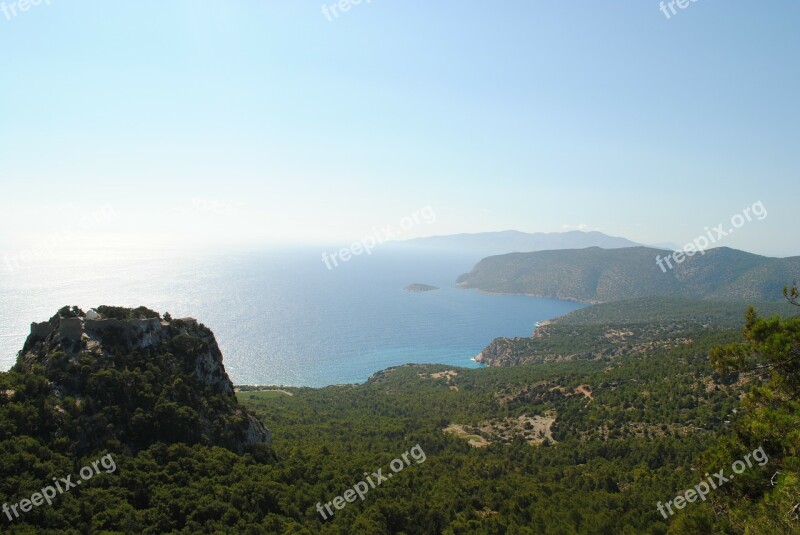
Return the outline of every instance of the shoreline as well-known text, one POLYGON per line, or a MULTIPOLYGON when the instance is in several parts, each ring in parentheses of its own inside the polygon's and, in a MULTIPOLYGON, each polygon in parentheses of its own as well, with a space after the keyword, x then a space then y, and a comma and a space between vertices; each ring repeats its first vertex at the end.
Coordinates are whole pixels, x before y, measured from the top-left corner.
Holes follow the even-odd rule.
POLYGON ((485 290, 477 287, 468 287, 459 285, 455 285, 456 288, 467 290, 474 290, 484 294, 490 295, 521 296, 558 301, 562 301, 583 304, 590 306, 605 303, 602 301, 590 301, 581 300, 576 298, 558 297, 526 293, 502 292, 485 290))
MULTIPOLYGON (((340 383, 316 386, 255 385, 239 384, 234 385, 236 389, 245 388, 242 392, 251 391, 280 391, 291 396, 292 394, 281 389, 287 388, 296 389, 321 389, 333 387, 354 387, 368 384, 373 377, 390 371, 397 368, 412 366, 450 366, 457 369, 478 370, 490 368, 481 358, 484 350, 497 339, 503 337, 495 337, 480 351, 467 359, 474 367, 444 363, 408 363, 391 366, 374 371, 367 379, 350 383, 340 383)), ((529 294, 496 292, 488 291, 477 288, 471 288, 455 285, 456 289, 471 290, 476 290, 481 293, 491 295, 521 296, 582 304, 588 307, 598 303, 587 302, 574 299, 565 299, 529 294)), ((540 327, 544 327, 555 323, 558 319, 567 315, 569 313, 535 322, 531 335, 524 338, 533 338, 540 327)))

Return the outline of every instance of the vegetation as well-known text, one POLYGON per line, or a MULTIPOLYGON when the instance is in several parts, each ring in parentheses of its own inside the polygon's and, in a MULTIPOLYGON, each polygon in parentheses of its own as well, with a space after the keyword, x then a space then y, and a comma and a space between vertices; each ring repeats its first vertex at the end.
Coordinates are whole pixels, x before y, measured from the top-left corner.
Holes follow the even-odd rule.
POLYGON ((148 319, 159 318, 161 317, 159 313, 143 306, 133 309, 121 307, 103 305, 96 308, 96 310, 103 318, 108 319, 126 320, 133 319, 148 319))
MULTIPOLYGON (((192 418, 183 413, 219 403, 207 391, 194 396, 178 357, 198 348, 190 338, 177 337, 173 346, 148 357, 131 354, 107 367, 85 362, 54 375, 64 357, 53 353, 53 368, 41 364, 0 374, 0 501, 11 504, 31 495, 54 478, 71 474, 103 452, 112 452, 118 468, 11 522, 0 518, 10 533, 106 533, 483 534, 586 534, 797 533, 798 473, 798 346, 800 319, 759 318, 751 311, 744 331, 716 325, 698 328, 691 314, 679 325, 691 332, 691 344, 657 344, 643 351, 620 350, 630 343, 621 337, 606 339, 609 351, 593 359, 543 359, 539 364, 478 369, 409 365, 378 372, 364 384, 313 389, 240 387, 238 403, 255 413, 274 432, 271 446, 260 444, 241 454, 210 444, 207 428, 194 437, 181 435, 192 418), (769 464, 666 519, 655 508, 697 482, 699 474, 724 467, 760 445, 770 454, 769 464), (316 509, 376 470, 388 471, 389 462, 418 443, 425 452, 426 462, 403 471, 324 521, 316 509), (150 388, 156 401, 166 396, 174 411, 145 410, 153 440, 137 442, 140 437, 114 431, 126 411, 145 402, 136 396, 150 388), (49 381, 82 381, 83 404, 54 396, 49 381), (536 424, 550 425, 552 440, 530 440, 536 424), (104 436, 103 442, 78 451, 79 436, 104 436), (475 448, 469 440, 488 439, 489 445, 475 448), (444 431, 458 425, 465 435, 444 431)), ((601 333, 625 327, 614 318, 615 324, 565 322, 566 331, 553 331, 549 345, 589 350, 601 333), (585 329, 586 338, 573 339, 585 329)), ((648 320, 652 333, 675 328, 674 318, 658 320, 655 312, 648 320)))
POLYGON ((750 308, 744 332, 745 342, 714 349, 710 357, 719 372, 759 377, 757 385, 748 392, 742 401, 743 417, 737 421, 734 434, 707 454, 707 462, 731 455, 753 447, 762 447, 770 457, 769 469, 759 478, 738 478, 728 494, 721 494, 714 502, 715 510, 730 531, 755 534, 789 533, 798 530, 800 520, 800 318, 782 320, 776 316, 768 319, 760 318, 750 308), (763 477, 772 474, 767 483, 763 477))
POLYGON ((58 310, 58 315, 63 318, 75 318, 84 317, 85 313, 79 307, 75 306, 69 307, 71 306, 65 306, 58 310))
MULTIPOLYGON (((661 324, 673 322, 688 323, 715 328, 740 328, 744 314, 748 307, 739 301, 717 301, 675 297, 647 297, 616 302, 601 304, 580 309, 556 319, 553 323, 561 325, 609 324, 627 325, 644 324, 661 324)), ((800 315, 800 309, 796 310, 786 307, 785 302, 777 301, 751 302, 750 304, 764 316, 782 315, 800 315)))
POLYGON ((616 301, 651 296, 666 296, 754 302, 775 300, 786 282, 800 270, 800 257, 784 258, 769 258, 728 248, 716 248, 685 257, 680 264, 670 259, 671 269, 659 268, 656 258, 669 256, 671 252, 644 247, 635 247, 620 249, 603 249, 592 247, 585 249, 516 253, 486 258, 480 261, 471 272, 460 277, 459 282, 463 287, 492 292, 526 294, 595 303, 616 301))
MULTIPOLYGON (((682 298, 649 297, 591 306, 573 312, 537 328, 534 336, 525 338, 498 338, 486 348, 479 359, 486 365, 503 366, 566 360, 587 360, 620 356, 625 353, 653 352, 653 348, 689 344, 705 333, 735 328, 741 324, 746 308, 743 304, 734 302, 701 301, 682 298)), ((758 304, 758 309, 768 315, 784 312, 800 316, 800 309, 787 309, 785 302, 766 302, 758 304)))
MULTIPOLYGON (((0 429, 9 438, 15 434, 26 434, 48 444, 57 443, 65 445, 64 453, 79 455, 104 449, 135 452, 157 442, 217 445, 237 450, 252 426, 250 420, 237 404, 231 384, 221 363, 221 354, 210 330, 201 324, 160 326, 136 330, 130 325, 113 325, 81 335, 78 341, 61 336, 59 319, 54 317, 54 333, 44 339, 29 337, 16 365, 8 375, 12 383, 23 383, 18 387, 1 388, 12 407, 27 406, 27 418, 4 422, 0 429)), ((132 319, 156 313, 142 307, 132 310, 109 307, 99 307, 116 316, 132 319)))

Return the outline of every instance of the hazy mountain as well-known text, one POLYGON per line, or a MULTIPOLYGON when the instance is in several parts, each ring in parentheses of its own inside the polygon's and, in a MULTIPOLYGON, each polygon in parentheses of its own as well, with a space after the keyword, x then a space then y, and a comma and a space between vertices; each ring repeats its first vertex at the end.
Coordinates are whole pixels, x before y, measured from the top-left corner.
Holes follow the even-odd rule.
POLYGON ((393 246, 410 247, 421 249, 473 253, 477 256, 483 257, 509 253, 567 249, 580 249, 590 247, 600 247, 606 249, 632 247, 640 245, 625 238, 609 236, 600 232, 594 231, 589 232, 577 231, 546 233, 528 233, 512 230, 496 232, 470 233, 427 237, 392 243, 393 246))
POLYGON ((529 253, 516 253, 486 258, 480 261, 470 273, 462 275, 457 281, 464 287, 502 293, 517 293, 588 302, 604 302, 641 297, 663 295, 711 299, 738 300, 774 300, 782 298, 782 288, 800 275, 800 257, 784 258, 770 258, 728 248, 711 249, 686 258, 679 264, 670 258, 672 269, 662 260, 663 270, 655 259, 672 254, 667 251, 643 247, 637 247, 611 250, 595 247, 580 250, 545 251, 529 253))

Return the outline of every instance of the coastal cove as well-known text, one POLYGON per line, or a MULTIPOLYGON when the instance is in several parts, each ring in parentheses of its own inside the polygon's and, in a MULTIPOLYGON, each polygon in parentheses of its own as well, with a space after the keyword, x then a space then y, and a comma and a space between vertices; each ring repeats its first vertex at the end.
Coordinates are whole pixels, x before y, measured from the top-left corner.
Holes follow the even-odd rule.
POLYGON ((465 255, 379 251, 328 271, 320 261, 320 249, 286 249, 213 255, 194 253, 156 252, 118 253, 106 250, 40 259, 0 278, 0 299, 5 305, 0 312, 0 365, 5 371, 13 364, 32 323, 45 321, 54 310, 68 304, 90 308, 101 304, 136 307, 142 304, 172 313, 173 317, 196 316, 212 329, 223 353, 225 367, 235 384, 251 384, 319 387, 328 385, 363 382, 376 371, 407 363, 432 363, 468 367, 479 367, 472 359, 497 337, 528 337, 536 324, 586 306, 580 303, 513 295, 496 295, 456 287, 456 277, 470 269, 476 260, 465 255), (404 291, 412 283, 437 287, 437 291, 404 291))

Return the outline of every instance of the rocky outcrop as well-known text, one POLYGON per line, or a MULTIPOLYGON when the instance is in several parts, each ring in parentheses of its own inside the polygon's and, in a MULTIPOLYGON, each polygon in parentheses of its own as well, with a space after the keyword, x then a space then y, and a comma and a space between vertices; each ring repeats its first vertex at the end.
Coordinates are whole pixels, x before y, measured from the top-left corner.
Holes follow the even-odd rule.
POLYGON ((130 340, 136 340, 136 346, 143 349, 158 345, 164 338, 165 331, 164 327, 169 327, 169 322, 163 322, 158 318, 151 318, 147 319, 130 319, 126 320, 110 319, 83 320, 84 332, 91 336, 101 336, 105 333, 112 332, 118 332, 123 337, 130 340))
POLYGON ((242 446, 246 448, 259 443, 270 443, 272 439, 271 432, 256 418, 252 414, 247 414, 249 424, 243 441, 242 446))
POLYGON ((202 383, 210 386, 216 391, 221 391, 227 394, 233 395, 234 391, 233 386, 222 365, 222 354, 213 335, 207 335, 200 338, 209 349, 199 354, 195 360, 194 372, 197 377, 202 383))
POLYGON ((168 342, 176 334, 194 332, 209 349, 196 355, 194 369, 197 377, 203 384, 211 386, 214 390, 233 394, 233 387, 222 365, 223 356, 211 331, 199 329, 197 321, 193 318, 183 318, 171 323, 160 318, 135 318, 123 320, 111 318, 88 319, 70 317, 65 319, 57 314, 47 322, 31 324, 31 332, 24 346, 23 354, 33 355, 37 351, 31 352, 38 344, 43 347, 75 353, 83 349, 95 349, 107 339, 112 339, 117 342, 122 341, 128 348, 142 350, 159 347, 163 342, 168 342))
MULTIPOLYGON (((223 366, 223 355, 211 330, 191 318, 167 321, 148 309, 146 317, 134 310, 108 307, 117 317, 106 317, 94 313, 91 320, 79 309, 66 307, 46 322, 32 324, 30 333, 19 356, 16 369, 21 372, 43 369, 53 392, 59 399, 81 400, 85 398, 108 396, 120 404, 114 411, 116 421, 105 424, 114 434, 137 445, 146 444, 148 427, 140 422, 152 420, 153 440, 169 441, 170 436, 180 441, 216 444, 241 452, 256 444, 270 442, 271 434, 258 420, 238 406, 232 383, 223 366), (153 395, 142 395, 142 381, 149 377, 154 379, 144 389, 153 395), (132 390, 121 393, 116 391, 129 386, 132 390), (97 384, 106 379, 109 385, 97 384)), ((94 439, 89 432, 79 440, 90 442, 94 439)), ((94 420, 91 415, 80 415, 88 421, 94 420)))
POLYGON ((499 366, 508 365, 508 361, 514 356, 514 340, 509 338, 501 338, 495 339, 480 353, 476 356, 474 360, 479 363, 489 366, 499 366))

